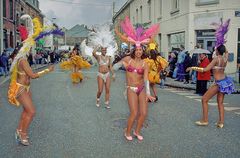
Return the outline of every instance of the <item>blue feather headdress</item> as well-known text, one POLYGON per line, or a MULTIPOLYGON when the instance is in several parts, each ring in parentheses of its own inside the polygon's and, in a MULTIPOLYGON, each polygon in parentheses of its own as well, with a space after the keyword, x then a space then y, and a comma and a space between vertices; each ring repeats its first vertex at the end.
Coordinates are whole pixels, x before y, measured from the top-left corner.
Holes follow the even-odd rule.
POLYGON ((215 35, 217 41, 216 42, 216 48, 220 46, 220 45, 224 45, 226 42, 225 35, 228 31, 228 28, 230 23, 230 19, 226 20, 226 21, 224 24, 221 18, 221 23, 219 24, 215 23, 211 24, 217 27, 215 30, 216 30, 215 35))
POLYGON ((60 29, 57 28, 57 29, 45 31, 40 33, 34 40, 37 41, 40 39, 46 37, 44 36, 48 36, 52 34, 53 35, 58 35, 63 36, 64 34, 64 32, 60 29))

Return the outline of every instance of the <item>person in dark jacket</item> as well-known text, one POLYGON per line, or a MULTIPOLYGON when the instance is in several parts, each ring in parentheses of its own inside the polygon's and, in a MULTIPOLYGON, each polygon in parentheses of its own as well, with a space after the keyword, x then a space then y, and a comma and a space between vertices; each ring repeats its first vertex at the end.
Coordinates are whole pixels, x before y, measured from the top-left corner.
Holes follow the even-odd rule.
POLYGON ((184 54, 186 54, 183 64, 184 64, 185 78, 185 80, 184 84, 188 84, 189 82, 189 72, 186 72, 186 70, 187 68, 192 66, 191 62, 191 58, 188 52, 188 51, 184 54))

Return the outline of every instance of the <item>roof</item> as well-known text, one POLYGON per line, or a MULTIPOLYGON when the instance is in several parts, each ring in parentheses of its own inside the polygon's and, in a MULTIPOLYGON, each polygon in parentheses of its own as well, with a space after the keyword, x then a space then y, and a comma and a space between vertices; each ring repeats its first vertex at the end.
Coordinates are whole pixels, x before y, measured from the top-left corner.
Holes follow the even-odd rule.
POLYGON ((122 14, 122 11, 128 7, 128 5, 134 0, 128 0, 119 10, 119 11, 114 14, 113 19, 114 21, 121 12, 122 14))
POLYGON ((83 25, 76 24, 78 25, 76 25, 70 29, 66 31, 66 36, 69 37, 88 37, 89 31, 89 30, 86 25, 81 24, 83 25))

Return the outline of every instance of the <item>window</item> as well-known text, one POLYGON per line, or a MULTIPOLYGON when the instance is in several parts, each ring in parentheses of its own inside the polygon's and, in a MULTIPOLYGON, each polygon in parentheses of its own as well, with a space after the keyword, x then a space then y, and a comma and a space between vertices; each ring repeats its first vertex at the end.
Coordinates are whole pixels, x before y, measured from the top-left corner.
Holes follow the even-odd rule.
POLYGON ((14 47, 13 42, 13 32, 11 30, 10 35, 10 47, 14 48, 12 47, 14 47))
MULTIPOLYGON (((159 43, 158 48, 161 53, 161 47, 162 49, 161 44, 162 39, 161 34, 158 34, 159 43)), ((162 53, 161 55, 163 55, 162 53)))
POLYGON ((9 8, 10 18, 12 21, 14 17, 13 16, 13 9, 14 11, 13 4, 13 0, 9 0, 9 8))
POLYGON ((140 6, 140 21, 138 22, 143 23, 142 8, 142 6, 140 6))
POLYGON ((151 20, 151 0, 148 0, 148 20, 151 20))
POLYGON ((177 33, 168 35, 169 39, 169 49, 170 47, 169 51, 170 50, 173 48, 180 48, 180 45, 185 45, 185 33, 183 32, 179 33, 177 33))
POLYGON ((139 21, 138 13, 138 9, 136 9, 136 23, 140 22, 139 21))
POLYGON ((196 5, 198 6, 202 5, 206 5, 219 4, 219 0, 196 0, 196 5))
POLYGON ((172 0, 172 12, 171 10, 170 14, 174 14, 179 12, 179 0, 172 0))
POLYGON ((238 44, 237 57, 237 63, 240 64, 240 27, 238 30, 238 44))
POLYGON ((179 0, 172 0, 172 10, 178 10, 179 8, 179 0))
POLYGON ((3 17, 6 17, 6 0, 3 0, 3 17))
POLYGON ((3 46, 4 48, 8 48, 8 39, 7 30, 5 28, 3 31, 3 46))
POLYGON ((159 17, 162 16, 162 0, 159 0, 158 11, 159 9, 159 17))
POLYGON ((37 0, 37 4, 36 7, 39 8, 39 1, 37 0))

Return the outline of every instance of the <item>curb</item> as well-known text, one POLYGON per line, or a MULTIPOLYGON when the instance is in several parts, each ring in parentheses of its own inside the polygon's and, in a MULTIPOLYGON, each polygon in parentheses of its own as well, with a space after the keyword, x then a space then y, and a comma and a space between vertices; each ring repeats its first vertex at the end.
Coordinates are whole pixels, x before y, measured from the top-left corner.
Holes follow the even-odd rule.
MULTIPOLYGON (((1 83, 0 81, 0 87, 2 85, 9 80, 10 80, 10 76, 6 77, 1 83)), ((43 65, 45 66, 41 66, 37 68, 32 69, 34 72, 34 70, 38 70, 48 66, 49 65, 43 65)))
POLYGON ((197 90, 195 88, 189 87, 185 87, 171 84, 167 83, 165 83, 165 85, 170 87, 177 88, 185 89, 190 90, 197 90))
MULTIPOLYGON (((175 85, 170 84, 166 83, 165 84, 165 85, 171 87, 175 88, 179 88, 189 90, 197 90, 194 88, 190 87, 186 87, 175 85)), ((240 89, 237 89, 236 91, 231 94, 240 94, 240 89)))

